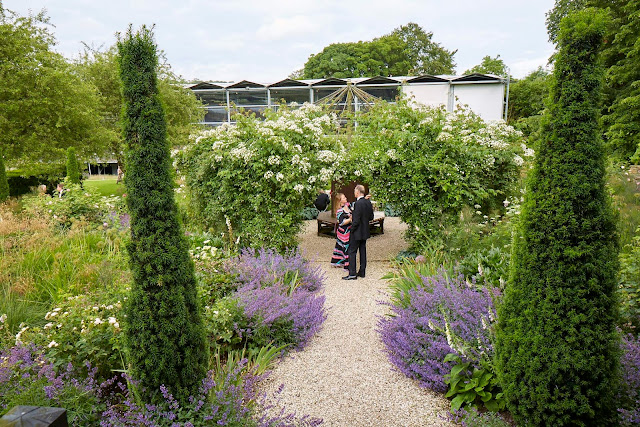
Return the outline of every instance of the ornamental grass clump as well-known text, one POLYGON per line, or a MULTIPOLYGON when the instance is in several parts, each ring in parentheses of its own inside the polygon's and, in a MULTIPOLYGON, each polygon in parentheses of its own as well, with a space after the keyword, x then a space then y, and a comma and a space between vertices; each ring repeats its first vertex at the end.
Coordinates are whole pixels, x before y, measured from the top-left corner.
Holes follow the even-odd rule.
POLYGON ((438 275, 427 277, 421 276, 418 283, 402 298, 406 305, 390 305, 392 315, 379 319, 378 331, 385 346, 385 351, 392 364, 408 377, 418 380, 422 386, 442 393, 448 389, 443 377, 451 372, 452 362, 444 362, 447 354, 454 353, 471 363, 471 367, 482 368, 482 362, 490 359, 493 351, 491 326, 496 317, 494 301, 500 294, 497 289, 483 289, 478 291, 461 276, 451 277, 442 272, 438 275))
POLYGON ((514 241, 510 276, 499 312, 496 347, 498 373, 511 412, 517 422, 526 425, 613 425, 617 422, 616 405, 619 349, 616 330, 618 303, 616 297, 617 245, 615 219, 605 185, 605 164, 603 145, 599 138, 598 122, 602 74, 598 53, 606 28, 605 16, 592 8, 569 16, 562 21, 558 44, 548 116, 545 120, 543 140, 538 147, 514 241))
POLYGON ((143 396, 148 403, 158 399, 161 395, 151 392, 165 385, 179 402, 186 402, 187 397, 196 393, 208 367, 208 347, 197 294, 194 267, 178 217, 178 212, 174 197, 172 167, 163 107, 158 95, 156 71, 158 65, 155 45, 152 32, 144 26, 139 32, 134 34, 131 29, 118 41, 119 65, 125 109, 124 120, 124 133, 127 146, 126 154, 127 176, 127 204, 130 217, 131 240, 128 246, 133 282, 130 296, 125 307, 124 340, 131 376, 139 381, 141 390, 148 390, 143 396))

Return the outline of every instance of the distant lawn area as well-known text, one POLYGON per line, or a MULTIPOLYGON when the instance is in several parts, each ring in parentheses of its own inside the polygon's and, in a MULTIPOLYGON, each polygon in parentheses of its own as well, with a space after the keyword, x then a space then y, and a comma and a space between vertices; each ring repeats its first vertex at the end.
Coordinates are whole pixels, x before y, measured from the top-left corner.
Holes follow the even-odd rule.
POLYGON ((83 185, 86 189, 101 195, 108 196, 116 195, 121 196, 125 191, 125 187, 123 183, 117 184, 115 175, 113 178, 103 179, 99 178, 95 179, 88 179, 83 181, 83 185))

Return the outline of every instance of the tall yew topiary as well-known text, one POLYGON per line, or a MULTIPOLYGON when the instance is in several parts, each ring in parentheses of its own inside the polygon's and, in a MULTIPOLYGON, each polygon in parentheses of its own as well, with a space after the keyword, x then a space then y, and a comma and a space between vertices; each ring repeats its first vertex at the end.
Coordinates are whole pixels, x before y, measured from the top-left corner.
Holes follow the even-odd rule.
POLYGON ((10 195, 9 188, 4 161, 3 156, 2 150, 0 148, 0 203, 4 202, 10 195))
POLYGON ((127 203, 131 219, 131 239, 128 249, 133 277, 132 289, 126 306, 125 343, 131 374, 139 382, 147 402, 163 398, 158 389, 163 384, 182 402, 197 391, 208 369, 208 348, 197 295, 194 268, 178 218, 171 168, 170 149, 167 141, 164 111, 158 96, 156 71, 158 63, 152 31, 143 26, 139 32, 133 33, 131 29, 118 42, 119 63, 124 102, 124 135, 127 146, 125 152, 127 168, 127 203))
POLYGON ((510 276, 499 312, 496 349, 498 373, 512 414, 519 424, 558 426, 568 425, 601 426, 616 424, 615 394, 618 360, 616 332, 617 302, 615 297, 618 248, 614 215, 605 186, 605 161, 598 129, 599 105, 603 70, 599 62, 599 52, 606 26, 606 16, 591 8, 566 17, 561 24, 548 115, 545 120, 543 137, 537 149, 513 249, 510 276))
POLYGON ((80 173, 75 151, 74 147, 69 147, 67 150, 66 176, 69 183, 76 184, 80 184, 80 173))

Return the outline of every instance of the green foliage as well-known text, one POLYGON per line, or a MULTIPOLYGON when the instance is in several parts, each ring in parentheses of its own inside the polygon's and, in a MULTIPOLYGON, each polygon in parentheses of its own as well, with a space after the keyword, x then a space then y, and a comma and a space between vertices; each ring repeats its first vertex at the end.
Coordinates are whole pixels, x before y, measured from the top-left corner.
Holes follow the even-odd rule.
POLYGON ((524 161, 523 157, 532 156, 533 152, 525 147, 520 133, 502 123, 484 121, 467 109, 459 109, 449 114, 442 108, 417 108, 404 99, 394 104, 378 103, 358 119, 358 126, 346 165, 360 164, 356 171, 351 167, 343 169, 343 176, 375 184, 376 199, 393 205, 408 225, 408 234, 413 243, 425 241, 439 232, 448 224, 456 221, 465 206, 484 205, 488 208, 501 206, 503 200, 515 190, 524 161))
POLYGON ((496 352, 499 379, 516 422, 534 425, 613 425, 616 419, 615 398, 617 386, 618 346, 616 335, 617 307, 616 292, 617 249, 615 222, 605 184, 604 148, 597 134, 602 71, 598 61, 598 53, 606 28, 605 16, 597 11, 587 10, 570 16, 563 20, 559 34, 549 113, 544 128, 544 142, 538 146, 534 166, 530 174, 518 229, 514 239, 510 276, 498 317, 496 352))
MULTIPOLYGON (((196 288, 194 268, 181 227, 174 197, 171 159, 166 134, 164 111, 159 97, 156 73, 157 63, 156 48, 151 30, 144 27, 135 35, 131 29, 118 41, 119 65, 124 101, 124 134, 127 145, 126 157, 127 173, 127 204, 131 218, 131 240, 128 249, 133 277, 132 291, 125 307, 124 339, 131 375, 139 381, 143 390, 158 390, 161 385, 168 387, 178 400, 184 402, 190 394, 194 396, 207 371, 208 349, 196 288)), ((152 401, 160 397, 147 395, 145 401, 152 401)))
POLYGON ((87 360, 96 371, 97 380, 106 380, 113 377, 115 371, 121 371, 125 369, 121 343, 122 335, 120 323, 122 319, 122 304, 126 291, 120 282, 108 288, 108 292, 97 288, 94 293, 69 297, 45 314, 44 319, 47 323, 40 327, 31 328, 22 335, 23 342, 33 343, 44 349, 48 360, 52 361, 56 369, 64 369, 70 361, 77 370, 84 369, 87 375, 85 364, 87 360))
POLYGON ((205 322, 208 338, 211 348, 211 354, 226 354, 232 351, 240 350, 247 347, 247 341, 248 337, 246 332, 249 327, 249 321, 246 317, 243 309, 236 298, 229 296, 217 300, 210 306, 205 307, 203 318, 205 322))
POLYGON ((484 56, 480 64, 475 66, 470 69, 465 71, 463 74, 481 73, 482 74, 491 74, 504 77, 507 77, 508 74, 506 65, 502 59, 500 59, 500 55, 498 55, 494 58, 488 55, 484 56))
POLYGON ((72 146, 67 149, 67 156, 66 171, 67 183, 79 185, 81 177, 75 150, 72 146))
POLYGON ((65 168, 64 164, 51 164, 47 165, 42 165, 38 168, 32 167, 25 169, 7 171, 7 178, 11 196, 19 196, 27 194, 40 185, 46 185, 48 192, 53 192, 58 184, 64 180, 65 168))
MULTIPOLYGON (((115 45, 103 51, 90 48, 86 46, 75 66, 77 73, 86 81, 95 86, 100 98, 100 109, 98 113, 102 120, 102 124, 108 134, 108 144, 109 154, 115 156, 119 164, 124 165, 124 142, 121 135, 122 106, 123 100, 118 72, 117 57, 117 49, 115 45)), ((193 123, 202 122, 204 115, 202 105, 196 98, 192 91, 185 89, 181 86, 182 81, 172 70, 164 55, 160 53, 158 72, 158 87, 159 95, 165 111, 167 127, 167 138, 171 147, 180 147, 187 143, 189 134, 199 126, 193 123)))
MULTIPOLYGON (((20 405, 52 407, 62 407, 66 409, 69 425, 76 426, 99 425, 100 413, 106 409, 105 405, 99 403, 94 394, 83 390, 82 385, 75 386, 68 381, 60 387, 56 387, 55 397, 51 398, 47 395, 46 386, 53 387, 49 378, 39 373, 40 365, 38 361, 30 365, 18 365, 17 369, 7 370, 10 377, 4 378, 2 384, 11 386, 0 388, 0 414, 4 414, 13 407, 20 405)), ((56 375, 53 371, 48 375, 56 375)))
POLYGON ((68 230, 74 223, 85 222, 102 225, 110 212, 116 213, 124 213, 124 200, 120 197, 104 197, 82 189, 78 184, 66 186, 61 198, 57 192, 51 197, 47 195, 27 196, 24 200, 24 205, 31 214, 47 218, 61 230, 68 230))
POLYGON ((482 368, 471 368, 471 362, 463 362, 461 358, 455 353, 448 353, 443 362, 454 362, 450 374, 445 376, 444 381, 449 387, 445 397, 452 398, 451 405, 452 412, 456 412, 461 408, 467 408, 471 406, 479 408, 486 407, 489 411, 496 412, 504 409, 506 402, 497 380, 496 376, 488 363, 484 363, 482 368))
POLYGON ((619 285, 621 317, 622 326, 629 331, 640 330, 640 228, 638 228, 636 234, 631 244, 626 245, 622 250, 620 256, 620 270, 619 285))
POLYGON ((337 126, 335 116, 330 116, 314 105, 305 104, 298 110, 279 108, 277 112, 268 112, 264 121, 251 116, 238 116, 236 125, 223 125, 200 134, 178 157, 179 169, 185 176, 185 180, 196 215, 203 218, 203 223, 217 234, 223 233, 230 243, 238 242, 241 247, 267 247, 282 250, 296 246, 296 236, 302 225, 301 211, 317 194, 317 185, 328 186, 338 164, 343 158, 344 150, 333 136, 337 126))
POLYGON ((510 253, 499 247, 490 246, 490 248, 482 249, 474 252, 461 260, 458 266, 458 271, 478 287, 491 287, 502 288, 508 277, 509 263, 510 253))
POLYGON ((6 9, 0 15, 0 57, 4 58, 0 64, 0 141, 7 163, 20 167, 26 164, 39 164, 49 161, 59 161, 64 158, 64 151, 71 146, 76 147, 82 155, 101 151, 105 144, 104 132, 98 115, 99 101, 92 86, 75 74, 63 56, 53 51, 55 41, 48 19, 43 13, 23 18, 6 9))
POLYGON ((4 161, 4 157, 1 148, 0 150, 0 203, 5 201, 10 195, 9 188, 4 161))
POLYGON ((630 158, 633 163, 640 163, 640 87, 638 83, 640 79, 640 47, 637 42, 640 37, 640 0, 629 0, 621 9, 621 17, 615 21, 616 32, 609 49, 615 52, 616 60, 607 72, 607 80, 615 94, 608 114, 604 119, 609 126, 606 134, 610 148, 625 160, 630 158))
POLYGON ((541 67, 519 80, 512 81, 509 92, 509 100, 508 119, 509 123, 514 125, 523 119, 533 116, 540 116, 545 108, 545 101, 548 97, 551 78, 550 73, 541 67))
POLYGON ((439 74, 453 74, 455 65, 452 57, 456 51, 448 51, 432 40, 433 33, 424 31, 420 26, 414 23, 409 23, 396 29, 391 33, 370 41, 332 44, 324 48, 322 52, 310 56, 302 71, 302 78, 320 78, 335 77, 339 78, 372 76, 439 74))
POLYGON ((312 220, 317 218, 319 213, 318 209, 314 206, 307 206, 302 209, 301 214, 302 219, 307 220, 312 220))
POLYGON ((504 420, 502 416, 498 413, 492 412, 480 412, 476 409, 472 408, 469 410, 458 413, 462 418, 462 424, 466 427, 511 427, 510 423, 504 420))

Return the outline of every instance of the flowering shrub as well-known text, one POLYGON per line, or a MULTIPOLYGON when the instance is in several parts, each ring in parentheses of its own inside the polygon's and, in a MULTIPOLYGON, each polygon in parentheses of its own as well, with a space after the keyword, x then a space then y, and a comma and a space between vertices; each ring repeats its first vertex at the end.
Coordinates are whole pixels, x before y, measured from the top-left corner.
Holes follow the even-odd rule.
POLYGON ((61 198, 56 192, 53 196, 43 195, 32 195, 24 198, 25 205, 28 212, 39 217, 50 218, 55 225, 63 229, 68 229, 73 223, 81 220, 105 226, 118 225, 120 229, 128 225, 128 218, 123 197, 116 196, 102 196, 83 189, 77 184, 67 184, 61 198))
POLYGON ((35 345, 11 347, 0 352, 0 416, 19 404, 61 407, 67 408, 70 425, 114 427, 135 426, 205 426, 214 425, 243 427, 247 426, 264 427, 303 425, 318 426, 322 421, 305 416, 299 417, 283 408, 276 415, 268 412, 273 407, 267 394, 257 394, 256 386, 260 377, 244 369, 245 361, 241 361, 233 370, 229 370, 219 383, 214 382, 211 370, 203 380, 197 394, 188 398, 186 403, 181 405, 164 385, 158 391, 162 398, 154 405, 139 402, 132 391, 132 386, 137 387, 137 383, 128 377, 126 381, 117 375, 100 383, 95 378, 96 371, 87 364, 88 374, 78 376, 78 372, 71 363, 57 370, 54 365, 35 345))
POLYGON ((65 407, 68 411, 70 425, 96 425, 99 420, 100 412, 104 407, 99 400, 97 393, 98 385, 94 378, 95 370, 89 369, 86 378, 81 380, 76 378, 73 365, 69 364, 57 372, 52 362, 45 358, 38 348, 32 345, 26 346, 19 345, 0 351, 0 416, 16 405, 33 405, 59 407, 65 407))
POLYGON ((236 263, 230 263, 227 267, 230 273, 237 275, 237 280, 240 284, 237 291, 237 295, 247 318, 251 320, 253 339, 263 346, 273 341, 276 346, 293 343, 299 348, 304 347, 310 338, 318 331, 326 317, 324 310, 324 296, 318 296, 317 292, 321 289, 323 277, 319 267, 313 267, 303 259, 301 253, 297 251, 282 255, 273 250, 262 249, 258 251, 246 250, 239 257, 236 263))
POLYGON ((521 133, 501 122, 486 122, 464 107, 448 114, 444 108, 428 108, 412 104, 405 99, 395 104, 380 103, 360 118, 354 141, 354 149, 349 152, 352 160, 343 165, 359 164, 361 168, 353 171, 343 170, 344 175, 371 183, 376 199, 392 204, 409 226, 408 235, 418 240, 432 236, 438 225, 456 218, 463 207, 478 204, 496 208, 514 190, 526 158, 533 156, 533 151, 525 146, 521 133))
MULTIPOLYGON (((113 370, 124 370, 121 338, 122 302, 118 299, 118 293, 125 294, 123 289, 112 289, 113 294, 108 297, 99 298, 83 295, 69 298, 64 302, 46 314, 44 319, 47 323, 42 327, 33 327, 25 330, 16 343, 25 342, 31 342, 43 348, 47 357, 57 370, 71 362, 79 372, 81 367, 87 362, 94 367, 96 379, 105 380, 113 376, 113 370), (96 303, 97 299, 104 302, 96 303)), ((120 296, 123 300, 127 297, 120 296)))
POLYGON ((471 363, 471 367, 482 369, 482 361, 488 361, 492 354, 491 327, 496 317, 494 301, 499 295, 499 291, 484 289, 478 291, 468 285, 462 276, 450 277, 444 274, 429 277, 418 276, 421 283, 408 291, 408 307, 403 307, 390 304, 392 315, 380 319, 378 327, 389 360, 404 374, 419 381, 422 386, 442 392, 447 389, 443 377, 451 372, 452 363, 444 361, 447 354, 454 353, 471 363))
POLYGON ((253 117, 238 116, 236 125, 225 124, 194 136, 193 141, 183 152, 177 154, 177 165, 181 173, 185 175, 185 182, 195 209, 205 220, 206 225, 226 234, 233 234, 244 247, 271 247, 281 250, 295 246, 295 237, 302 224, 301 211, 315 196, 317 187, 326 187, 333 177, 339 159, 343 158, 344 153, 334 139, 325 135, 332 133, 337 124, 336 118, 326 114, 317 106, 306 104, 295 110, 281 108, 276 112, 267 112, 264 122, 253 117))
POLYGON ((623 337, 622 344, 622 354, 621 363, 623 383, 623 387, 622 392, 619 398, 622 408, 618 410, 621 415, 621 425, 636 425, 640 424, 640 337, 636 337, 631 334, 628 334, 623 337))

